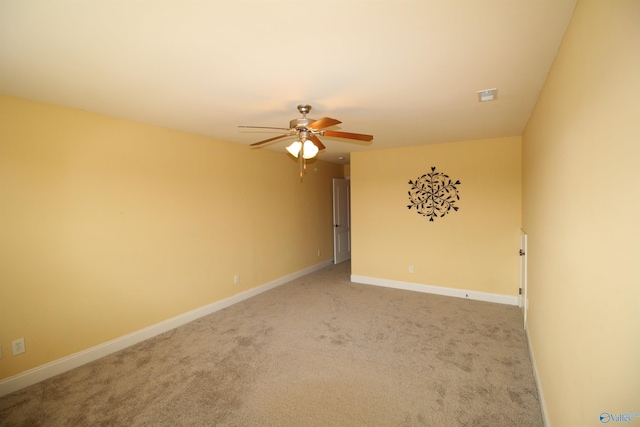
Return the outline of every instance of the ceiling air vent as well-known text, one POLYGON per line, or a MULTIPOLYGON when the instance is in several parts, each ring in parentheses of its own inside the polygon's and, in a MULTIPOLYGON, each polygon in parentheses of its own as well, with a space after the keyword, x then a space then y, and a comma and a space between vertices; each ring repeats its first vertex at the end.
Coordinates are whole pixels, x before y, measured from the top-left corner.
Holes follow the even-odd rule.
POLYGON ((479 102, 483 102, 492 101, 496 99, 497 95, 497 90, 498 89, 494 88, 493 89, 489 89, 483 90, 477 92, 479 102))

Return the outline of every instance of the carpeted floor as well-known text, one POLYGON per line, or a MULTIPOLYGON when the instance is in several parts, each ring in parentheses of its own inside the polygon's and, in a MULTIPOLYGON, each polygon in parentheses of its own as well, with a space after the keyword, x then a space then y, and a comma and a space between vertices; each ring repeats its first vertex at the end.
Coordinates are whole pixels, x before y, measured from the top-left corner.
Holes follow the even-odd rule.
POLYGON ((155 425, 208 426, 543 426, 520 310, 516 307, 350 283, 350 266, 348 262, 326 268, 117 353, 9 395, 0 399, 0 426, 91 426, 98 425, 121 426, 155 425))

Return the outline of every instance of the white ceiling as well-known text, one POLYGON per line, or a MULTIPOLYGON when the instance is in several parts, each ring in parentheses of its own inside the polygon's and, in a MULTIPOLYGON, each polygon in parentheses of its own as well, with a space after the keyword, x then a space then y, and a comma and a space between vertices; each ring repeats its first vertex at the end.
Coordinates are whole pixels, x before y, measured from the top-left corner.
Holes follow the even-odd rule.
MULTIPOLYGON (((338 163, 348 162, 348 152, 450 141, 520 135, 536 101, 571 16, 576 0, 287 0, 0 0, 0 93, 178 129, 247 145, 278 134, 238 129, 238 125, 288 127, 289 120, 300 117, 296 105, 305 103, 313 106, 310 118, 332 117, 343 122, 332 129, 375 135, 371 147, 345 143, 343 139, 321 137, 327 148, 318 158, 338 163), (497 101, 478 103, 477 90, 498 88, 497 101)), ((292 139, 284 138, 265 147, 281 151, 292 139)))

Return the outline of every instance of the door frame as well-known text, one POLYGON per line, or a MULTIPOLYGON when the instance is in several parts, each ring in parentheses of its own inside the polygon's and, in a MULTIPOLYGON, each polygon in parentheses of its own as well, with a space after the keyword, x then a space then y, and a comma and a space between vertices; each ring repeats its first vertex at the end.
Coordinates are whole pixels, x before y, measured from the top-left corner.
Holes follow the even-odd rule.
POLYGON ((520 254, 519 273, 519 305, 523 312, 524 329, 527 329, 528 296, 527 263, 528 241, 528 237, 524 230, 520 228, 520 249, 519 256, 520 254))

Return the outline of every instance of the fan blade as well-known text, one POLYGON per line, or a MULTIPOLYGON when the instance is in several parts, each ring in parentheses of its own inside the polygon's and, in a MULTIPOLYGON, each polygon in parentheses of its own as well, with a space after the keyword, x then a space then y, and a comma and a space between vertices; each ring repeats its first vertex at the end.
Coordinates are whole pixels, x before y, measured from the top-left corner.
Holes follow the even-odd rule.
POLYGON ((319 150, 322 150, 326 148, 322 142, 316 136, 312 134, 312 135, 307 138, 312 141, 316 147, 318 147, 319 150))
POLYGON ((289 131, 291 130, 290 128, 272 127, 254 126, 237 126, 240 128, 246 128, 265 129, 273 129, 289 131))
POLYGON ((252 146, 257 146, 263 144, 283 138, 291 136, 292 135, 281 135, 279 136, 261 141, 251 144, 249 145, 252 146))
POLYGON ((325 117, 310 124, 306 127, 314 130, 318 130, 335 125, 340 124, 341 122, 335 119, 325 117))
POLYGON ((336 131, 331 131, 327 130, 322 133, 323 136, 345 138, 366 142, 369 142, 373 140, 373 136, 371 135, 360 134, 344 132, 336 131))

